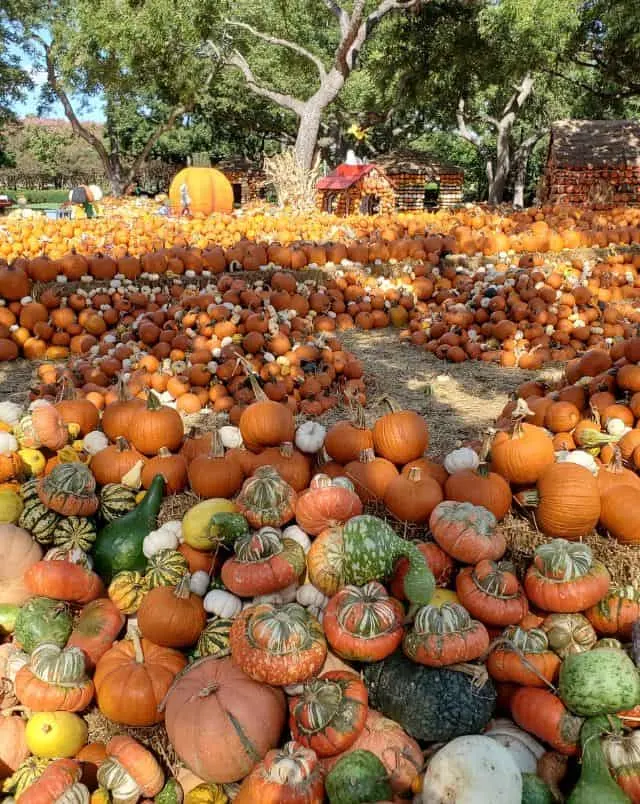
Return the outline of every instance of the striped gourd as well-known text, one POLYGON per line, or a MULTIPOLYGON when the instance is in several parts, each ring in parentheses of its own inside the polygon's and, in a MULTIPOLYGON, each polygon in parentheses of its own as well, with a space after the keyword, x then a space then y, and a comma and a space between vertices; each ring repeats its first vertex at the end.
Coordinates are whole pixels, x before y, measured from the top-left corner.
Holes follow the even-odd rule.
POLYGON ((32 478, 21 485, 20 492, 22 498, 25 503, 30 500, 38 497, 37 489, 38 487, 38 478, 32 478))
POLYGON ((8 793, 12 793, 16 799, 22 795, 28 787, 40 777, 52 760, 48 759, 31 756, 22 762, 10 777, 6 779, 0 790, 8 793))
POLYGON ((145 578, 141 572, 125 570, 116 574, 108 588, 108 595, 111 600, 122 613, 128 615, 136 613, 148 588, 145 578))
POLYGON ((54 537, 54 544, 68 550, 78 548, 83 551, 88 551, 95 540, 97 535, 95 524, 91 519, 82 517, 70 516, 71 517, 62 518, 58 524, 54 537))
POLYGON ((175 587, 189 570, 187 559, 181 553, 176 550, 168 549, 162 549, 149 558, 145 579, 148 588, 152 589, 159 586, 168 586, 175 587))
POLYGON ((60 521, 62 517, 42 504, 37 496, 25 502, 24 508, 18 522, 19 526, 30 532, 35 540, 42 545, 47 545, 52 544, 60 521))
POLYGON ((101 491, 100 496, 100 512, 103 518, 106 522, 110 522, 124 515, 135 508, 136 504, 136 491, 124 484, 112 483, 104 486, 101 491))
POLYGON ((229 635, 233 619, 215 617, 208 621, 199 638, 193 655, 195 659, 207 656, 213 656, 217 658, 221 658, 230 655, 231 651, 229 635))

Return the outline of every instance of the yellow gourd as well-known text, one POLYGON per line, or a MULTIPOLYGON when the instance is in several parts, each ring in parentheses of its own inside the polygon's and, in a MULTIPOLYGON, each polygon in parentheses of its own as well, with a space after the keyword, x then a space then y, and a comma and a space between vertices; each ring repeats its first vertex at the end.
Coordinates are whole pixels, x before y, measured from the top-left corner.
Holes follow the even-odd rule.
POLYGON ((217 513, 235 513, 239 510, 232 501, 220 498, 213 498, 197 504, 186 513, 182 522, 182 535, 184 542, 193 548, 206 551, 214 547, 208 535, 209 524, 212 516, 217 513))
POLYGON ((100 788, 91 794, 90 804, 110 804, 111 798, 108 791, 104 788, 100 788))
POLYGON ((39 712, 32 715, 27 724, 25 734, 26 742, 29 749, 35 756, 46 758, 74 757, 87 742, 88 736, 87 725, 83 719, 74 713, 63 711, 56 712, 39 712))
POLYGON ((229 800, 222 787, 216 784, 200 784, 188 793, 185 798, 185 804, 227 804, 229 800))
POLYGON ((457 595, 454 591, 446 589, 437 588, 429 602, 430 605, 434 605, 440 607, 446 603, 455 603, 460 604, 460 601, 457 595))
POLYGON ((32 448, 20 448, 18 453, 29 473, 33 477, 40 476, 44 471, 46 464, 46 460, 44 456, 39 450, 32 448))
POLYGON ((22 512, 24 506, 21 497, 16 492, 9 490, 0 490, 0 522, 13 524, 17 522, 22 512))

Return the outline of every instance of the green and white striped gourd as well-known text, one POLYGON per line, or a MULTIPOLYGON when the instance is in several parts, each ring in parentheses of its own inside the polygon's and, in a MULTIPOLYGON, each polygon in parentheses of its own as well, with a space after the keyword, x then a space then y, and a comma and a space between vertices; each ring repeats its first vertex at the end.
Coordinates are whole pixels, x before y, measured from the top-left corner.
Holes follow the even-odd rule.
POLYGON ((83 517, 72 516, 60 519, 54 535, 53 544, 67 550, 77 548, 85 552, 89 551, 97 536, 95 524, 91 519, 83 517))
POLYGON ((115 483, 104 485, 100 493, 100 506, 99 510, 102 517, 106 522, 112 522, 135 508, 136 504, 136 490, 123 484, 115 483))
POLYGON ((231 654, 230 640, 229 636, 233 620, 228 618, 214 617, 208 621, 199 638, 193 656, 194 660, 206 656, 213 656, 217 658, 222 658, 231 654))
POLYGON ((21 515, 18 521, 18 525, 31 533, 33 537, 39 544, 46 545, 52 544, 60 521, 62 517, 40 502, 37 496, 31 497, 26 501, 21 515))
POLYGON ((189 570, 188 560, 177 550, 168 549, 164 549, 159 551, 149 558, 145 579, 148 588, 152 589, 159 586, 170 586, 175 587, 189 570))

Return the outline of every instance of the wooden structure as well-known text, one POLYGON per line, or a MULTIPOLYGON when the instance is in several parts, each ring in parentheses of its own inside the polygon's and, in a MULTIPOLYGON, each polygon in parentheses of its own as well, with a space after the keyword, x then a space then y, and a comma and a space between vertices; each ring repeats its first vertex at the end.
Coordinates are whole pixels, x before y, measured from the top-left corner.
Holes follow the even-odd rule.
POLYGON ((264 198, 265 194, 266 176, 261 166, 241 157, 225 159, 213 166, 223 173, 231 184, 234 192, 234 204, 241 205, 264 198))
POLYGON ((640 122, 623 120, 562 120, 554 123, 551 128, 550 142, 541 200, 553 203, 580 204, 640 204, 640 122))
POLYGON ((326 177, 320 179, 317 184, 318 198, 318 205, 321 210, 342 216, 357 214, 369 215, 390 212, 395 208, 396 196, 393 185, 383 170, 377 165, 372 164, 358 165, 342 164, 326 177))
POLYGON ((390 153, 377 159, 377 163, 383 168, 393 184, 396 192, 396 204, 398 210, 419 210, 431 207, 453 207, 463 203, 464 171, 459 167, 441 162, 426 153, 412 150, 403 150, 390 153))

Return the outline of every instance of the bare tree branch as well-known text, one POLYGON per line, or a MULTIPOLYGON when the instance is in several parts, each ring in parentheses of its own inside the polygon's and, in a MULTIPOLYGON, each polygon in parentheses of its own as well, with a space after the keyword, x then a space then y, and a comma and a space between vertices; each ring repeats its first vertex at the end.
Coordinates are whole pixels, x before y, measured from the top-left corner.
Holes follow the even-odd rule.
POLYGON ((479 150, 483 150, 483 144, 481 136, 474 130, 469 127, 465 118, 465 102, 464 98, 459 98, 456 114, 457 128, 457 134, 464 139, 473 145, 479 150))
POLYGON ((254 36, 270 44, 285 47, 297 53, 312 62, 316 67, 322 80, 326 75, 325 67, 321 59, 302 46, 289 40, 283 39, 267 34, 256 29, 252 26, 244 22, 232 20, 226 20, 228 25, 246 30, 254 36))
POLYGON ((256 94, 270 100, 279 105, 292 111, 300 116, 303 112, 304 107, 304 103, 290 95, 278 92, 263 86, 258 82, 245 58, 237 50, 228 59, 226 64, 238 68, 243 74, 249 88, 256 94))
POLYGON ((322 0, 332 14, 339 20, 342 37, 345 36, 348 30, 350 20, 349 15, 338 3, 333 0, 322 0))
POLYGON ((535 80, 528 72, 521 83, 516 87, 516 91, 504 107, 502 114, 503 119, 511 115, 515 115, 527 100, 533 90, 535 80))

